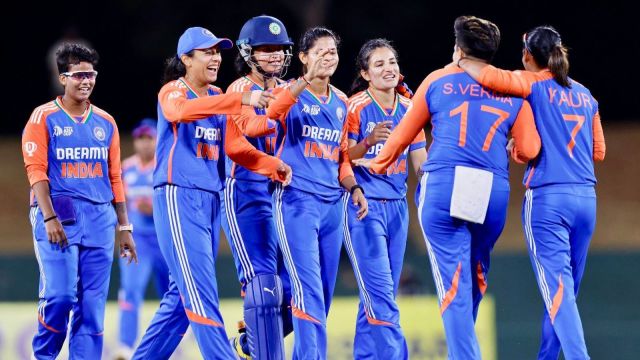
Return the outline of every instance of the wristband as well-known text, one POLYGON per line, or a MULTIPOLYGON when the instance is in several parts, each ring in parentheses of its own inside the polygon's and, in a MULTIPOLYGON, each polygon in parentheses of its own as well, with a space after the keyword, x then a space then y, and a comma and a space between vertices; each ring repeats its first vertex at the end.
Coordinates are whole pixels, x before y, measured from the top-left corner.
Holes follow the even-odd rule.
POLYGON ((57 215, 54 215, 50 217, 45 219, 44 220, 43 222, 45 223, 49 221, 57 218, 57 215))
POLYGON ((365 193, 363 187, 358 184, 354 185, 350 188, 350 195, 354 195, 353 194, 356 189, 360 189, 363 194, 365 193))

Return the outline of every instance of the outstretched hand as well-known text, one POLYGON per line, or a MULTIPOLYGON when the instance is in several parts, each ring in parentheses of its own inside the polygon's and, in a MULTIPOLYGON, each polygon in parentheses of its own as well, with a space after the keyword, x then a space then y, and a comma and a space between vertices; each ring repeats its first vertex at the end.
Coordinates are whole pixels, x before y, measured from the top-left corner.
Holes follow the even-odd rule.
POLYGON ((368 168, 372 167, 371 166, 372 159, 360 158, 358 159, 353 159, 352 162, 354 165, 363 167, 368 168))

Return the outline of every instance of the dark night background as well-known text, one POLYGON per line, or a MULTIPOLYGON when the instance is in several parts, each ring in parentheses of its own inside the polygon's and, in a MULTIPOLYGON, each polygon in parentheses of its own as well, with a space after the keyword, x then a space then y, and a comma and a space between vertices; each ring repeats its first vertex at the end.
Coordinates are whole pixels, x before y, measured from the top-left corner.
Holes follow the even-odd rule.
MULTIPOLYGON (((576 1, 492 1, 332 0, 210 1, 201 0, 157 1, 143 0, 22 2, 13 2, 11 12, 5 2, 0 16, 3 124, 0 133, 0 195, 4 206, 0 206, 0 314, 0 358, 5 358, 3 351, 13 345, 3 339, 3 327, 22 329, 4 321, 7 301, 29 302, 35 306, 38 272, 27 214, 28 188, 20 150, 20 134, 34 107, 52 100, 47 54, 71 27, 100 53, 99 74, 91 102, 113 114, 121 129, 123 158, 132 153, 130 128, 143 117, 156 117, 156 100, 165 59, 175 54, 178 38, 188 26, 204 26, 218 36, 236 40, 242 24, 254 15, 267 14, 281 18, 295 44, 306 28, 322 24, 336 31, 342 38, 339 67, 332 83, 347 92, 353 79, 355 55, 366 40, 382 36, 393 41, 399 52, 401 69, 414 91, 428 74, 450 62, 453 49, 453 21, 459 15, 474 15, 496 22, 502 33, 502 44, 493 64, 510 69, 521 69, 521 35, 537 25, 554 25, 570 49, 571 77, 587 86, 599 102, 607 146, 606 162, 596 165, 598 201, 598 224, 591 245, 579 302, 587 343, 593 359, 637 359, 640 352, 640 283, 637 275, 640 262, 640 186, 640 162, 633 159, 640 151, 640 109, 637 91, 640 50, 637 5, 619 0, 594 2, 576 1)), ((492 255, 489 293, 495 300, 496 342, 499 359, 533 359, 537 353, 542 306, 523 236, 520 218, 523 189, 521 185, 523 167, 512 166, 511 196, 505 229, 492 255)), ((415 178, 409 177, 410 230, 400 289, 408 293, 435 294, 435 290, 413 202, 415 178)), ((226 240, 221 240, 217 277, 221 298, 238 298, 235 270, 226 240)), ((336 296, 355 296, 358 290, 350 263, 343 256, 336 296)), ((237 50, 224 51, 221 72, 216 85, 225 89, 237 77, 233 64, 237 50)), ((114 262, 109 301, 115 301, 118 283, 117 262, 114 262)), ((297 57, 286 78, 300 75, 297 57)), ((425 319, 410 319, 421 324, 425 319)))
MULTIPOLYGON (((393 40, 399 52, 402 70, 410 86, 415 89, 426 75, 450 61, 453 46, 452 23, 458 15, 475 15, 494 21, 502 30, 502 44, 494 64, 512 69, 520 67, 521 34, 536 25, 547 24, 555 26, 563 37, 563 42, 570 48, 571 76, 589 87, 599 101, 603 122, 636 120, 640 117, 638 107, 634 106, 636 75, 633 69, 640 57, 636 14, 623 1, 579 2, 554 2, 482 1, 473 2, 396 0, 392 1, 278 0, 257 2, 239 1, 178 1, 116 0, 108 2, 50 2, 39 4, 24 1, 16 3, 17 11, 5 12, 2 16, 4 87, 4 118, 3 133, 18 135, 34 107, 51 100, 48 70, 45 59, 51 45, 62 37, 66 29, 72 27, 100 53, 102 59, 97 67, 100 73, 92 98, 93 103, 114 115, 124 133, 143 116, 155 116, 156 95, 159 88, 164 59, 174 54, 178 37, 188 26, 204 26, 219 36, 228 37, 235 41, 243 22, 254 15, 267 14, 281 18, 295 43, 306 27, 323 24, 336 31, 342 38, 340 66, 333 80, 334 84, 347 92, 352 79, 355 54, 366 39, 384 37, 393 40)), ((232 63, 237 53, 235 49, 223 53, 223 64, 217 85, 225 89, 236 77, 232 63)), ((297 59, 288 75, 298 75, 297 59)))

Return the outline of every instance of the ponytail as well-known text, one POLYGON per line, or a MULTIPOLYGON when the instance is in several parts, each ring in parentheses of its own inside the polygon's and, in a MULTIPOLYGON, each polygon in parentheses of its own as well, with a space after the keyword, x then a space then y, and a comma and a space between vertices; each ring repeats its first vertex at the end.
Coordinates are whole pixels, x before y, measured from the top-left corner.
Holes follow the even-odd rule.
POLYGON ((563 87, 571 88, 571 84, 568 75, 569 67, 568 54, 568 50, 562 43, 560 35, 553 27, 547 26, 539 26, 527 33, 523 38, 524 47, 533 57, 536 63, 540 67, 547 67, 553 75, 555 81, 563 87))
POLYGON ((354 79, 349 92, 349 96, 351 96, 357 93, 366 90, 369 86, 369 82, 364 79, 360 73, 359 71, 358 73, 354 79))
POLYGON ((569 69, 568 54, 567 50, 562 44, 557 44, 550 53, 548 61, 548 67, 554 76, 555 81, 559 83, 562 87, 572 88, 568 76, 569 69))
MULTIPOLYGON (((186 68, 180 58, 174 56, 169 58, 165 61, 165 65, 163 77, 163 84, 176 80, 186 75, 186 68)), ((193 52, 190 52, 185 55, 191 56, 193 52)))

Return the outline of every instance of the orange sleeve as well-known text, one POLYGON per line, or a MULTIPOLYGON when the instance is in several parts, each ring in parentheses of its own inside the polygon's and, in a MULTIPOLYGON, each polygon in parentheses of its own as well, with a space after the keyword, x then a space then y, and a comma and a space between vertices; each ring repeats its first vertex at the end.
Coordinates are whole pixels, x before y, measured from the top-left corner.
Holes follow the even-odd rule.
POLYGON ((275 181, 285 181, 278 177, 277 170, 283 161, 256 149, 244 136, 242 132, 233 120, 227 119, 225 134, 224 149, 227 156, 236 163, 258 174, 263 175, 275 181))
POLYGON ((125 194, 121 176, 122 172, 121 164, 120 139, 117 125, 113 122, 114 129, 109 151, 109 158, 108 162, 109 170, 109 176, 113 194, 114 194, 114 202, 118 203, 121 202, 125 202, 125 194))
POLYGON ((423 128, 414 139, 411 144, 418 144, 422 142, 425 142, 426 144, 426 136, 423 128))
POLYGON ((237 93, 223 94, 192 99, 187 99, 187 88, 181 88, 171 83, 169 83, 162 88, 158 96, 159 103, 163 114, 169 122, 190 122, 202 119, 215 114, 220 114, 237 115, 241 113, 242 101, 242 93, 237 93))
POLYGON ((275 123, 265 115, 257 115, 255 112, 253 107, 249 106, 242 106, 242 114, 234 116, 229 116, 236 124, 243 134, 250 137, 259 137, 271 134, 275 132, 275 123))
POLYGON ((48 145, 49 137, 46 122, 46 116, 35 109, 25 127, 22 138, 22 153, 29 182, 31 186, 40 181, 49 180, 47 173, 48 169, 48 145))
POLYGON ((275 96, 276 94, 276 99, 268 106, 266 115, 270 119, 276 119, 283 122, 287 114, 292 106, 297 102, 297 98, 294 97, 289 89, 290 88, 277 88, 272 90, 275 96))
POLYGON ((348 151, 349 148, 347 132, 348 132, 348 121, 344 121, 342 131, 340 146, 339 169, 339 182, 341 183, 346 178, 350 176, 354 176, 353 170, 351 164, 351 162, 348 151))
POLYGON ((513 125, 511 129, 511 134, 514 140, 514 145, 511 152, 511 156, 516 162, 525 163, 537 156, 541 147, 541 140, 538 132, 535 123, 531 107, 528 101, 524 101, 513 125))
POLYGON ((604 135, 600 117, 598 110, 593 119, 593 140, 594 144, 593 149, 593 157, 594 161, 603 161, 605 157, 606 148, 604 135))
POLYGON ((346 122, 347 122, 348 137, 353 140, 357 141, 359 137, 360 127, 361 124, 360 113, 356 108, 352 110, 347 112, 346 122))
POLYGON ((372 161, 370 167, 371 171, 378 174, 385 174, 387 169, 399 156, 419 134, 421 131, 424 132, 424 127, 431 117, 426 100, 426 94, 435 77, 430 74, 422 83, 412 99, 411 105, 398 125, 392 132, 379 153, 372 161))
POLYGON ((511 71, 499 69, 491 65, 483 67, 479 76, 476 80, 482 85, 499 92, 520 97, 527 97, 531 92, 532 84, 538 80, 536 77, 535 73, 527 71, 511 71))

